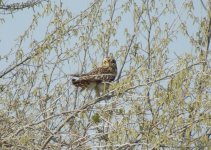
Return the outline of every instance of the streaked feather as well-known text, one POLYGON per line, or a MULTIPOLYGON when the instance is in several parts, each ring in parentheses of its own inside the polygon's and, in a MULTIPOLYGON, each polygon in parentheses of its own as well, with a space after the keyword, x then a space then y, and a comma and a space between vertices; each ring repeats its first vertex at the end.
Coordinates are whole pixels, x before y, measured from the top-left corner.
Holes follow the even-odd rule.
POLYGON ((117 73, 117 69, 116 62, 115 60, 110 58, 106 58, 103 63, 105 63, 100 67, 96 68, 91 71, 90 72, 79 75, 80 74, 71 74, 71 76, 79 78, 77 79, 72 79, 72 83, 77 87, 81 87, 83 89, 88 89, 96 87, 101 89, 100 85, 103 84, 103 85, 105 84, 101 82, 110 82, 114 81, 115 78, 117 73))

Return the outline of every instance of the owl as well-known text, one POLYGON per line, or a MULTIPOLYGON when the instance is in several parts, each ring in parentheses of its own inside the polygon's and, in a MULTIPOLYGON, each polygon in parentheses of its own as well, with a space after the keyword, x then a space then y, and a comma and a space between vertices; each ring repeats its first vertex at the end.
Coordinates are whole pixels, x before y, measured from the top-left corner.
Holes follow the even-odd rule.
POLYGON ((94 69, 87 73, 79 75, 78 74, 74 74, 71 76, 79 78, 77 79, 72 79, 72 84, 77 87, 80 87, 82 92, 85 89, 92 90, 93 88, 96 92, 96 96, 100 96, 100 92, 107 90, 110 84, 110 82, 114 81, 117 74, 117 66, 116 61, 111 54, 110 56, 105 58, 103 61, 102 66, 99 67, 94 69))

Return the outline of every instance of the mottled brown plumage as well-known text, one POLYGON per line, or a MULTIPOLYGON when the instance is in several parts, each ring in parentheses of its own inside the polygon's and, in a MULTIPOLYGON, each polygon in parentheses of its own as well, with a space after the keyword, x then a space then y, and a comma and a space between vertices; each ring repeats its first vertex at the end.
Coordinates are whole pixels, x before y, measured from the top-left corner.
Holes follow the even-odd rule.
POLYGON ((113 56, 109 56, 111 57, 106 57, 103 61, 102 66, 95 69, 94 69, 88 73, 82 74, 80 75, 76 74, 71 76, 76 77, 78 77, 78 79, 72 79, 72 83, 77 87, 80 87, 82 90, 87 89, 92 89, 94 88, 98 90, 102 90, 102 86, 107 88, 108 86, 104 84, 114 81, 115 78, 117 74, 117 67, 115 59, 114 60, 113 56))

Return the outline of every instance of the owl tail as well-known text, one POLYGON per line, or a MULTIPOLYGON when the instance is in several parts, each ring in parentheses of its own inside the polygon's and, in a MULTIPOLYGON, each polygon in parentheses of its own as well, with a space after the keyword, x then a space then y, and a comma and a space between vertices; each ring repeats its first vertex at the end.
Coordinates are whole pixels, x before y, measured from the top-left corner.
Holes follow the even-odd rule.
POLYGON ((77 86, 77 82, 78 83, 76 79, 72 79, 72 84, 76 86, 77 86))
POLYGON ((82 89, 80 91, 82 92, 86 87, 86 81, 84 84, 82 80, 80 80, 72 79, 72 84, 77 87, 80 87, 82 89))
POLYGON ((77 87, 82 87, 83 88, 86 84, 86 82, 82 80, 78 79, 80 80, 72 79, 72 84, 76 86, 77 87))

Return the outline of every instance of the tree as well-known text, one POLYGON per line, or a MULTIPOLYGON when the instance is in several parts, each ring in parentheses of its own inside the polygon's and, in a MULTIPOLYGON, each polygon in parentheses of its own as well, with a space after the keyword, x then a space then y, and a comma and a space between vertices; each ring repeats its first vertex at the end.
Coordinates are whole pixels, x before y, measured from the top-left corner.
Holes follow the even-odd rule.
POLYGON ((1 123, 0 128, 0 147, 4 149, 8 148, 19 149, 137 149, 161 149, 170 148, 191 149, 195 148, 202 149, 211 147, 210 143, 211 137, 211 111, 210 46, 211 4, 200 1, 169 1, 139 0, 121 1, 115 0, 109 1, 98 0, 90 2, 90 6, 76 16, 67 6, 68 2, 54 2, 48 1, 36 7, 40 8, 33 12, 33 18, 31 24, 18 39, 15 47, 9 55, 1 56, 2 65, 6 60, 12 63, 0 72, 0 108, 1 123), (81 92, 72 86, 70 74, 77 72, 82 73, 87 71, 99 64, 103 58, 111 52, 116 57, 118 64, 118 74, 116 81, 112 83, 108 91, 97 98, 92 91, 81 92), (42 20, 48 22, 43 27, 42 20), (198 13, 200 5, 202 13, 198 13), (185 45, 181 45, 181 41, 185 41, 185 45), (44 28, 46 32, 40 32, 44 28), (35 34, 39 33, 39 39, 35 34), (185 48, 180 50, 177 48, 185 48))

